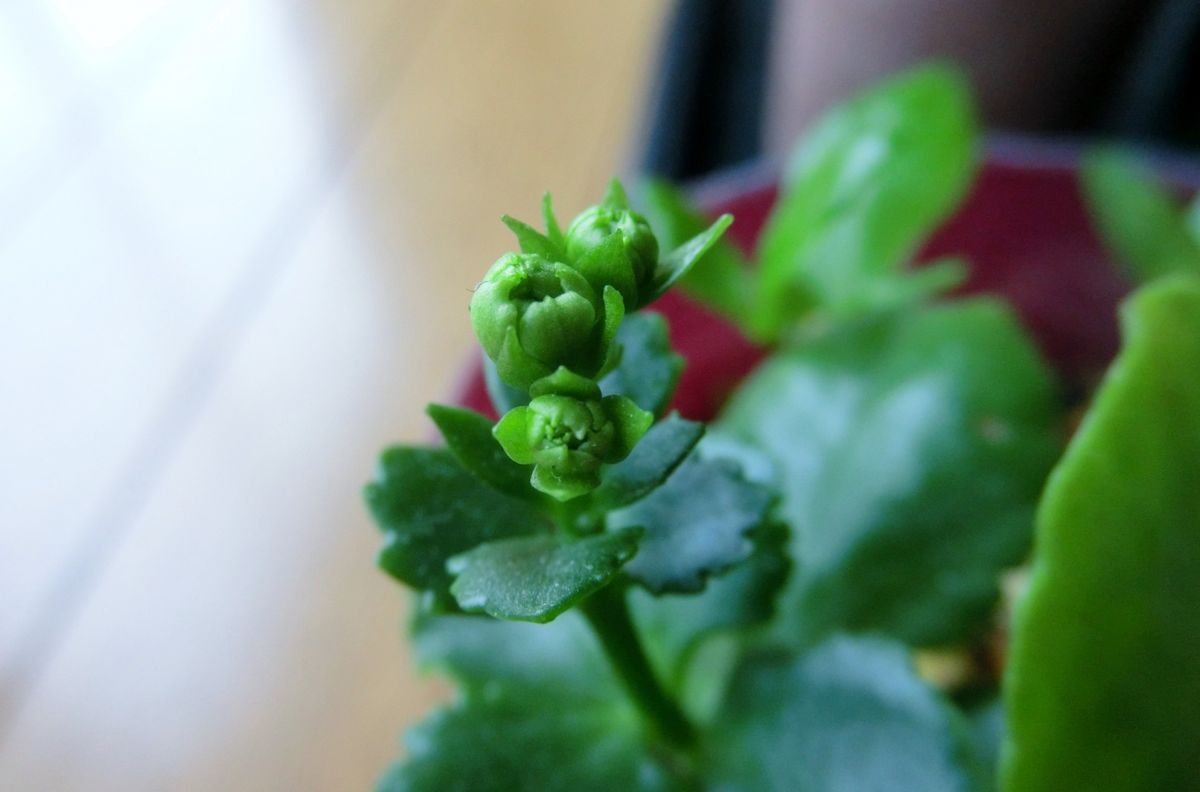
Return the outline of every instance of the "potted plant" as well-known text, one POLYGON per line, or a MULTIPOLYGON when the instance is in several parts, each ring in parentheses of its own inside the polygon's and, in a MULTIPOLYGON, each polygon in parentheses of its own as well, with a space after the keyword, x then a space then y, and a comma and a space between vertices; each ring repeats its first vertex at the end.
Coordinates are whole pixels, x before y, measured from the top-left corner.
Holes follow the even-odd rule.
POLYGON ((365 498, 386 539, 379 565, 420 594, 410 631, 419 658, 458 681, 458 699, 409 732, 407 756, 380 780, 382 790, 751 790, 1200 789, 1200 245, 1181 209, 1113 154, 1092 160, 1086 178, 1104 234, 1143 285, 1123 304, 1121 350, 1101 381, 1117 343, 1110 316, 1124 284, 1070 225, 1088 226, 1082 205, 1038 213, 1038 199, 995 214, 994 195, 1021 196, 1020 170, 993 164, 973 193, 977 137, 967 88, 952 70, 929 66, 888 81, 833 110, 801 141, 779 187, 743 192, 730 202, 737 245, 723 238, 729 214, 710 222, 669 185, 649 184, 636 212, 619 184, 563 229, 546 197, 543 232, 506 216, 520 246, 491 267, 471 299, 471 320, 486 355, 483 374, 463 393, 464 407, 430 406, 446 447, 394 447, 384 452, 365 498), (690 297, 660 296, 678 284, 690 297))

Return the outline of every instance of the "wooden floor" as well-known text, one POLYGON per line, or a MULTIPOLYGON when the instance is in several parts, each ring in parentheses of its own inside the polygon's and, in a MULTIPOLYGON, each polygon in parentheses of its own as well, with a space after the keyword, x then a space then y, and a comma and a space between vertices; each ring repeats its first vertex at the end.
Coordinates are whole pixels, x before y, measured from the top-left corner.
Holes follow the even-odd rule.
POLYGON ((596 196, 628 153, 665 1, 499 0, 19 0, 0 5, 0 767, 0 790, 349 790, 366 788, 397 750, 399 732, 445 693, 437 683, 418 677, 399 635, 406 597, 372 568, 377 539, 357 495, 381 444, 427 437, 421 406, 448 393, 472 341, 465 311, 470 289, 488 264, 511 245, 499 214, 536 218, 540 191, 551 187, 566 215, 596 196))

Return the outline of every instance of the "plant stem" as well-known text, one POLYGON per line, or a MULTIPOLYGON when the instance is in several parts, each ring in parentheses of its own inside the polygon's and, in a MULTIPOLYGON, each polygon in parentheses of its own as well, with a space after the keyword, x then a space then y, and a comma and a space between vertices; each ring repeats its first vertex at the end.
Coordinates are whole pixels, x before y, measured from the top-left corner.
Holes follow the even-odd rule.
POLYGON ((582 604, 581 610, 592 626, 606 654, 636 705, 643 715, 668 743, 680 748, 690 748, 697 742, 694 728, 678 705, 665 691, 654 674, 631 619, 623 592, 618 586, 610 585, 593 595, 582 604))

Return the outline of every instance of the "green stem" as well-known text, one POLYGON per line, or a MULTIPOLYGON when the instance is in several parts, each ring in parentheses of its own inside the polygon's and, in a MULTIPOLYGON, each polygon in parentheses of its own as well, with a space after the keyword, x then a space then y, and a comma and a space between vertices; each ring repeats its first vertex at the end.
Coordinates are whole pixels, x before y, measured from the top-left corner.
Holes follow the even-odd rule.
POLYGON ((690 748, 696 743, 696 731, 678 705, 661 686, 644 651, 630 616, 623 591, 617 586, 610 585, 588 598, 581 606, 581 610, 592 626, 606 654, 639 710, 667 742, 679 748, 690 748))

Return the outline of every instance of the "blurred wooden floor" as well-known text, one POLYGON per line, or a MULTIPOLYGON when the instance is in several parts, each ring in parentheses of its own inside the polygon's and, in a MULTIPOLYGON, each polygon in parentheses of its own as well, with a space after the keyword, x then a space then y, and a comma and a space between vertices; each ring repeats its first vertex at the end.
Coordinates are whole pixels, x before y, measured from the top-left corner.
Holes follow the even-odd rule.
POLYGON ((445 692, 437 683, 417 678, 399 633, 405 597, 371 565, 377 540, 357 497, 380 445, 427 436, 422 405, 447 393, 472 342, 466 315, 468 291, 491 261, 512 244, 497 218, 503 211, 534 219, 542 189, 550 188, 567 216, 598 195, 627 152, 666 0, 538 2, 534 0, 119 0, 22 0, 0 6, 0 609, 0 790, 349 790, 366 788, 396 752, 400 731, 445 692))

